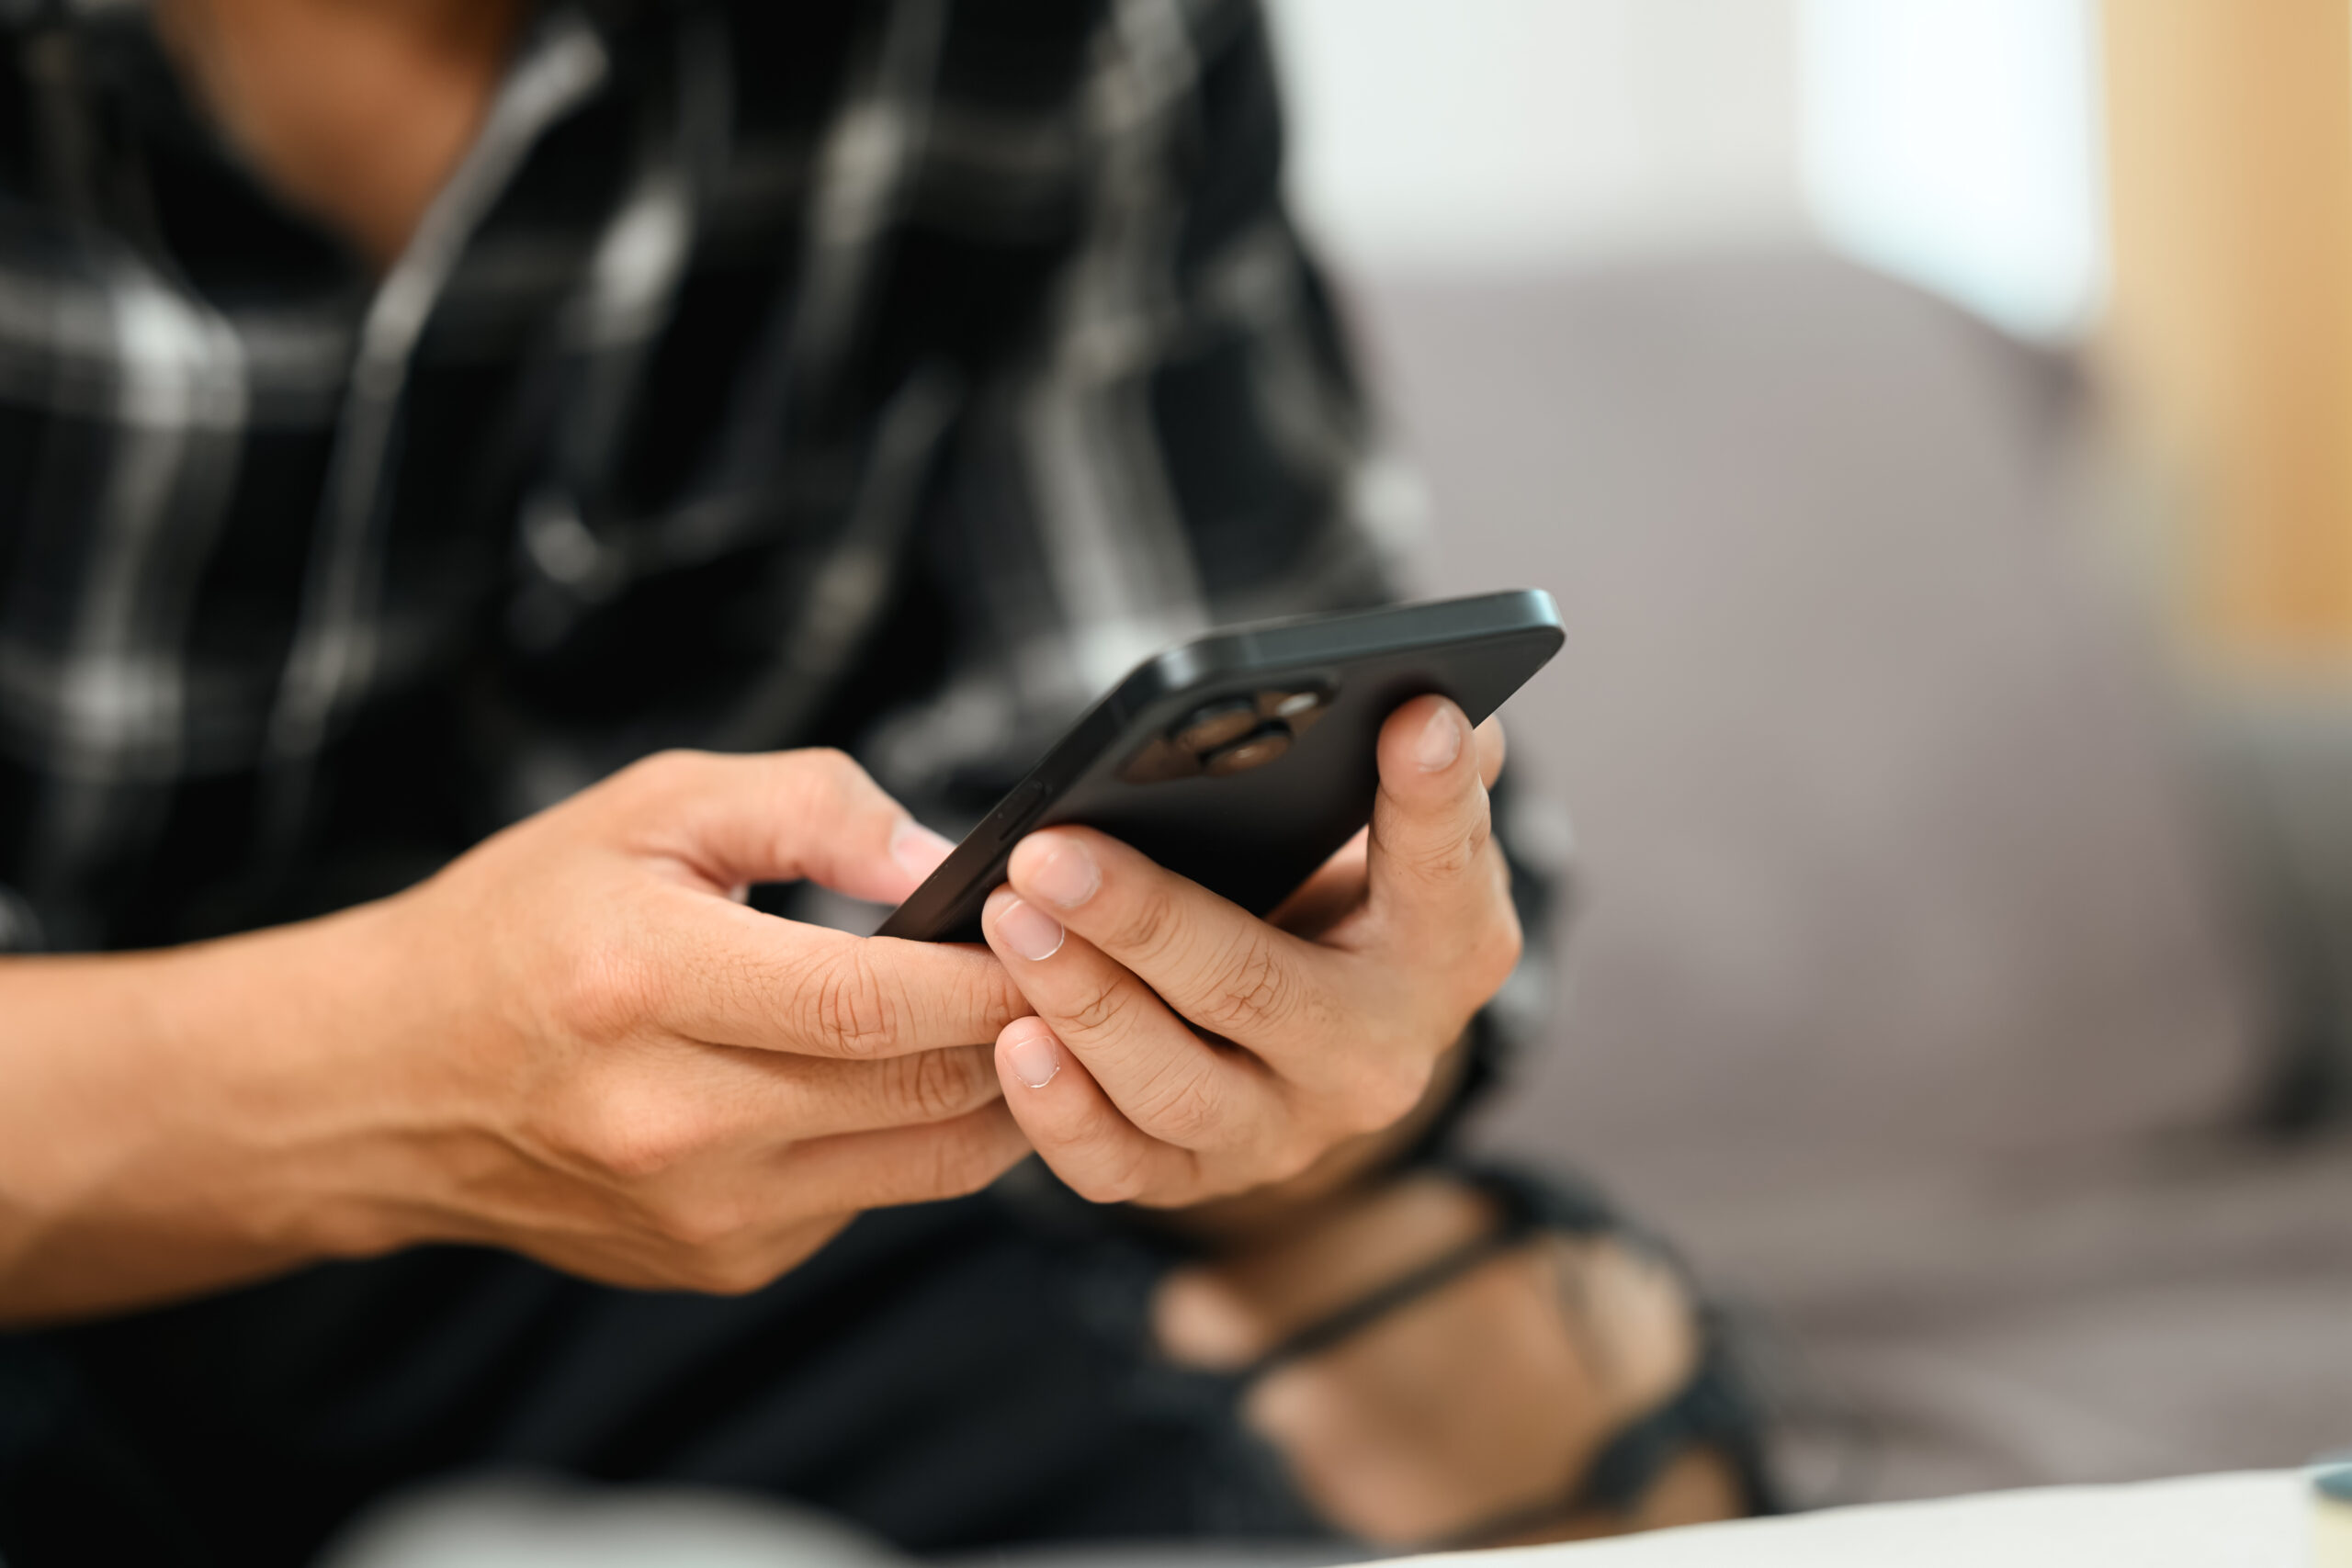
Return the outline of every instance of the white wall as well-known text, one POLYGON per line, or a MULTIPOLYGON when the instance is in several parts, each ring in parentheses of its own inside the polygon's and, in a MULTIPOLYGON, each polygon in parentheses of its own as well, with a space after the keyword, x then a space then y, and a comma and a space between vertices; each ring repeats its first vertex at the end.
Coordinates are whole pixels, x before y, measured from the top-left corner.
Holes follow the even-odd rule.
POLYGON ((1304 218, 1341 261, 1365 272, 1430 274, 1537 269, 1628 250, 1785 242, 1806 235, 1947 294, 2020 333, 2064 338, 2088 322, 2104 288, 2103 196, 2098 177, 2095 0, 1270 0, 1292 94, 1295 190, 1304 218))
POLYGON ((1305 219, 1344 260, 1380 270, 1441 271, 1531 267, 1599 251, 1798 231, 1802 223, 1795 172, 1794 0, 1273 0, 1272 10, 1291 84, 1295 188, 1305 219))
POLYGON ((1801 165, 1808 208, 1828 241, 1850 254, 1962 299, 2009 328, 2036 337, 2068 337, 2088 326, 2104 296, 2106 262, 2094 0, 1804 0, 1800 9, 1801 165))

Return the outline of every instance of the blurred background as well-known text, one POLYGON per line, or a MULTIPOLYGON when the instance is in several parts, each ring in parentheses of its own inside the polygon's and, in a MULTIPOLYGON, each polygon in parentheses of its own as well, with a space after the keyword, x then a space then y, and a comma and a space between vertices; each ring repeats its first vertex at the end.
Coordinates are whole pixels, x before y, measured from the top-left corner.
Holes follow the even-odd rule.
POLYGON ((1414 479, 1387 478, 1429 590, 1544 585, 1566 613, 1567 650, 1510 711, 1516 764, 1559 808, 1522 797, 1534 838, 1577 861, 1582 904, 1557 969, 1551 1039, 1483 1132, 1492 1145, 1590 1169, 1681 1241, 1737 1305, 1798 1417, 1789 1457, 1812 1495, 1849 1499, 2290 1463, 2352 1441, 2352 1141, 2345 1134, 2352 990, 2352 4, 2316 0, 1272 0, 1292 90, 1295 199, 1348 298, 1414 479))

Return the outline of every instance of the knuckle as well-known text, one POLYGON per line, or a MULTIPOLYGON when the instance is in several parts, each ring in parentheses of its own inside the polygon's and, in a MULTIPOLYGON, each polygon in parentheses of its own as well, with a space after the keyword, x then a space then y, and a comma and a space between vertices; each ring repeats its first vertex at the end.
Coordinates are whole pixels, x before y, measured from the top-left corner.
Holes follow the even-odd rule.
POLYGON ((1481 989, 1478 1000, 1482 1003, 1501 988, 1516 969, 1525 953, 1525 932, 1508 895, 1498 897, 1491 939, 1482 946, 1487 961, 1480 970, 1481 989))
POLYGON ((968 1047, 947 1050, 924 1051, 893 1060, 888 1066, 889 1089, 887 1095, 894 1111, 915 1122, 941 1122, 971 1108, 993 1083, 993 1073, 981 1051, 968 1047))
POLYGON ((1165 1142, 1192 1149, 1216 1143, 1226 1122, 1208 1073, 1195 1067, 1171 1066, 1147 1082, 1136 1094, 1136 1119, 1165 1142))
POLYGON ((696 1251, 682 1265, 685 1287, 699 1293, 718 1296, 745 1296, 764 1288, 783 1271, 775 1261, 757 1252, 726 1253, 707 1253, 696 1251))
POLYGON ((1394 1125, 1417 1111, 1426 1099, 1435 1077, 1437 1057, 1433 1055, 1415 1056, 1385 1078, 1379 1101, 1372 1109, 1376 1128, 1385 1129, 1394 1125))
POLYGON ((711 1272, 708 1283, 702 1293, 721 1297, 742 1297, 755 1293, 770 1283, 778 1271, 760 1261, 724 1265, 711 1272))
POLYGON ((868 781, 864 769, 847 752, 832 747, 807 748, 792 754, 801 789, 810 797, 809 806, 836 809, 857 795, 868 781))
POLYGON ((628 943, 601 941, 588 943, 576 950, 558 986, 557 1010, 567 1032, 592 1040, 608 1040, 627 1035, 655 1010, 660 989, 656 974, 640 952, 628 943))
POLYGON ((813 773, 831 782, 862 781, 865 776, 864 769, 845 751, 836 747, 816 747, 802 750, 796 754, 813 773))
POLYGON ((1296 1014, 1297 1001, 1291 976, 1277 950, 1271 931, 1253 922, 1218 966, 1224 976, 1196 1021, 1220 1034, 1239 1037, 1276 1033, 1296 1014))
POLYGON ((1467 851, 1473 858, 1484 852, 1493 838, 1493 813, 1491 800, 1482 788, 1465 828, 1464 839, 1467 851))
POLYGON ((584 1140, 581 1151, 596 1168, 626 1182, 643 1182, 659 1177, 674 1168, 679 1156, 663 1136, 640 1123, 618 1118, 615 1123, 599 1127, 584 1140))
POLYGON ((1344 1126, 1349 1133, 1359 1135, 1383 1132, 1407 1118, 1422 1102, 1434 1072, 1434 1061, 1413 1057, 1382 1066, 1367 1067, 1356 1079, 1341 1108, 1344 1126))
POLYGON ((1132 894, 1117 923, 1112 941, 1118 952, 1134 954, 1147 962, 1166 951, 1175 939, 1180 923, 1176 901, 1170 889, 1154 878, 1132 894))
POLYGON ((1510 977, 1525 953, 1525 933, 1506 889, 1498 888, 1478 919, 1469 924, 1457 959, 1446 968, 1452 983, 1443 993, 1464 1010, 1474 1010, 1490 1000, 1510 977))
POLYGON ((667 1201, 656 1207, 653 1216, 655 1225, 664 1238, 717 1269, 731 1261, 729 1246, 742 1230, 742 1218, 732 1205, 705 1197, 667 1201))
POLYGON ((1010 1022, 1032 1010, 1001 964, 991 962, 970 965, 962 973, 960 999, 961 1015, 975 1042, 990 1041, 1010 1022))
POLYGON ((1088 983, 1084 991, 1071 1001, 1060 1017, 1076 1033, 1088 1038, 1097 1038, 1117 1032, 1135 1004, 1135 998, 1121 977, 1114 976, 1088 983))
POLYGON ((640 797, 664 798, 690 788, 699 780, 708 754, 675 747, 650 754, 627 766, 615 778, 616 787, 640 797))
POLYGON ((1101 1204, 1130 1202, 1145 1197, 1149 1190, 1148 1156, 1141 1147, 1123 1147, 1111 1150, 1069 1185, 1085 1200, 1101 1204))
POLYGON ((929 1141, 928 1165, 922 1189, 929 1195, 939 1198, 961 1197, 981 1190, 992 1182, 1008 1163, 983 1125, 961 1127, 929 1141))
POLYGON ((1329 1152, 1330 1146, 1304 1138, 1293 1138, 1280 1141, 1271 1147, 1266 1157, 1264 1169, 1259 1175, 1259 1184, 1268 1184, 1286 1182, 1304 1175, 1329 1152))
POLYGON ((779 1229, 749 1223, 738 1226, 720 1244, 696 1248, 671 1245, 667 1263, 668 1283, 710 1295, 742 1296, 763 1290, 812 1253, 841 1228, 838 1221, 820 1220, 813 1224, 804 1219, 779 1229))
POLYGON ((650 1100, 622 1088, 591 1096, 586 1107, 555 1129, 548 1141, 567 1156, 626 1185, 641 1184, 664 1175, 696 1152, 700 1141, 694 1129, 680 1118, 666 1113, 650 1100))
POLYGON ((843 1057, 860 1059, 878 1056, 899 1033, 904 1010, 900 996, 863 942, 842 948, 803 990, 804 1027, 811 1042, 843 1057))
POLYGON ((1413 867, 1420 876, 1432 881, 1450 881, 1464 877, 1476 864, 1491 836, 1485 812, 1480 812, 1474 822, 1458 831, 1435 837, 1419 849, 1413 859, 1413 867))
POLYGON ((1432 824, 1432 831, 1417 835, 1399 858, 1414 875, 1431 882, 1457 881, 1470 876, 1487 852, 1494 836, 1490 804, 1482 796, 1464 818, 1447 823, 1432 824))

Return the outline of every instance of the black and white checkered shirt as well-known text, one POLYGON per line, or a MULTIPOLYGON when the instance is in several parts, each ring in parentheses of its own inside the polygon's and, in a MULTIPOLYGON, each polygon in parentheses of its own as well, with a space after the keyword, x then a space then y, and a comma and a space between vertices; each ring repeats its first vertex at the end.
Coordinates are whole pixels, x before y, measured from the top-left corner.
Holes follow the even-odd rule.
POLYGON ((1262 19, 1238 0, 897 0, 868 5, 673 0, 543 6, 531 20, 479 138, 400 257, 380 273, 259 185, 183 93, 136 0, 0 3, 0 945, 88 948, 174 941, 345 904, 408 883, 490 830, 658 746, 847 745, 920 812, 952 832, 987 806, 1084 703, 1150 649, 1217 621, 1377 601, 1399 506, 1318 285, 1280 204, 1277 101, 1262 19))

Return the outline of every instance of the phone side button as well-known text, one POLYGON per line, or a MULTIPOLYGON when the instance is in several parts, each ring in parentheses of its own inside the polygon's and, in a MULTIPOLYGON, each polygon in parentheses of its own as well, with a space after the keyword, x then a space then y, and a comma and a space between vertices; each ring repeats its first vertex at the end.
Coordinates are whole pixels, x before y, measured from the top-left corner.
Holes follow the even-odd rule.
POLYGON ((1049 793, 1047 785, 1042 781, 1033 779, 1023 784, 1009 797, 1001 809, 1002 820, 995 834, 998 843, 1008 842, 1024 829, 1045 804, 1049 793))

